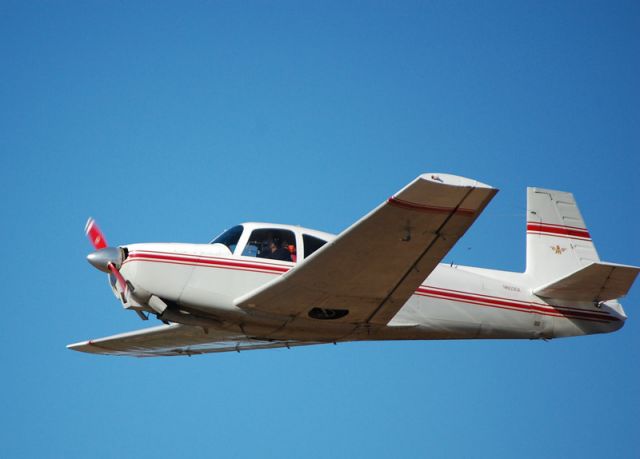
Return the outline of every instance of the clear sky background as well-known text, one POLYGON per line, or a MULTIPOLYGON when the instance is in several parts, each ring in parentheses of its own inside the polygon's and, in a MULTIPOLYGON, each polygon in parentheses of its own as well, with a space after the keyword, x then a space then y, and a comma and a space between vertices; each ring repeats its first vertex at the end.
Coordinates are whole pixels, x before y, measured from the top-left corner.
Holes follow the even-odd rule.
POLYGON ((42 2, 0 1, 0 184, 3 308, 0 336, 0 457, 541 457, 637 457, 640 453, 640 284, 623 302, 631 319, 615 334, 549 341, 373 342, 180 358, 142 359, 95 356, 68 351, 65 344, 147 326, 115 301, 104 277, 84 261, 91 248, 82 231, 88 215, 95 216, 112 244, 159 241, 205 242, 239 221, 256 220, 296 224, 338 233, 422 172, 445 172, 472 177, 502 190, 446 261, 516 271, 524 270, 526 185, 573 191, 603 260, 640 265, 640 184, 640 2, 471 2, 143 2, 42 2))

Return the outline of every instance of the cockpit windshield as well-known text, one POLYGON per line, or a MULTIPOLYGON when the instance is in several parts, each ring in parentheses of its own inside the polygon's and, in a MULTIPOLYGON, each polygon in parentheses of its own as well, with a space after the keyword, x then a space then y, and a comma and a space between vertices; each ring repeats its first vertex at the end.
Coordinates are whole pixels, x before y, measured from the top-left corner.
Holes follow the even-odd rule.
POLYGON ((211 242, 212 245, 217 243, 222 244, 228 247, 231 252, 233 253, 243 232, 243 225, 237 225, 225 231, 211 242))

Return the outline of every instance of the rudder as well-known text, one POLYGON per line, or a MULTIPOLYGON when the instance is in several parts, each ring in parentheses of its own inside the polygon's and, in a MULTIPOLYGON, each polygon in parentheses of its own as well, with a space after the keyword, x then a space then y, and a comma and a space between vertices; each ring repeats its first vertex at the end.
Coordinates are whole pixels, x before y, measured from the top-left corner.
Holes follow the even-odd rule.
POLYGON ((531 187, 527 191, 527 198, 526 275, 537 284, 543 284, 560 278, 600 260, 572 193, 531 187))

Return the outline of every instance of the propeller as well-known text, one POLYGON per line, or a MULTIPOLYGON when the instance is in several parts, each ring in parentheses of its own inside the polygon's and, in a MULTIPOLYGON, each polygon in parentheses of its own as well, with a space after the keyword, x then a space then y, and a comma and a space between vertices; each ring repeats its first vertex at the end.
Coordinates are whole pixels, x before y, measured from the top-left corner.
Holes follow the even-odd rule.
POLYGON ((123 295, 125 299, 128 286, 126 281, 119 271, 119 267, 121 266, 124 256, 122 249, 115 247, 109 247, 107 242, 102 232, 93 218, 90 217, 85 227, 85 233, 96 250, 87 256, 88 262, 101 271, 113 274, 121 288, 123 295))

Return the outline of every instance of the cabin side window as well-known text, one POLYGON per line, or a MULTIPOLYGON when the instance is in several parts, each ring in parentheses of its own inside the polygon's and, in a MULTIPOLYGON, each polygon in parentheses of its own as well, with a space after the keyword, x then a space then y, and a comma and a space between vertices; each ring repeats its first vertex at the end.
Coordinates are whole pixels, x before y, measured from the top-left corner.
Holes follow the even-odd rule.
POLYGON ((214 244, 218 243, 227 246, 232 253, 234 252, 240 238, 243 232, 243 225, 238 225, 227 230, 213 240, 210 244, 214 244))
POLYGON ((328 242, 327 241, 320 239, 316 237, 305 234, 303 234, 304 253, 305 259, 309 257, 313 253, 319 249, 328 242))
POLYGON ((264 228, 254 230, 251 234, 242 255, 246 256, 292 262, 296 262, 296 247, 295 236, 292 231, 279 229, 264 228))

